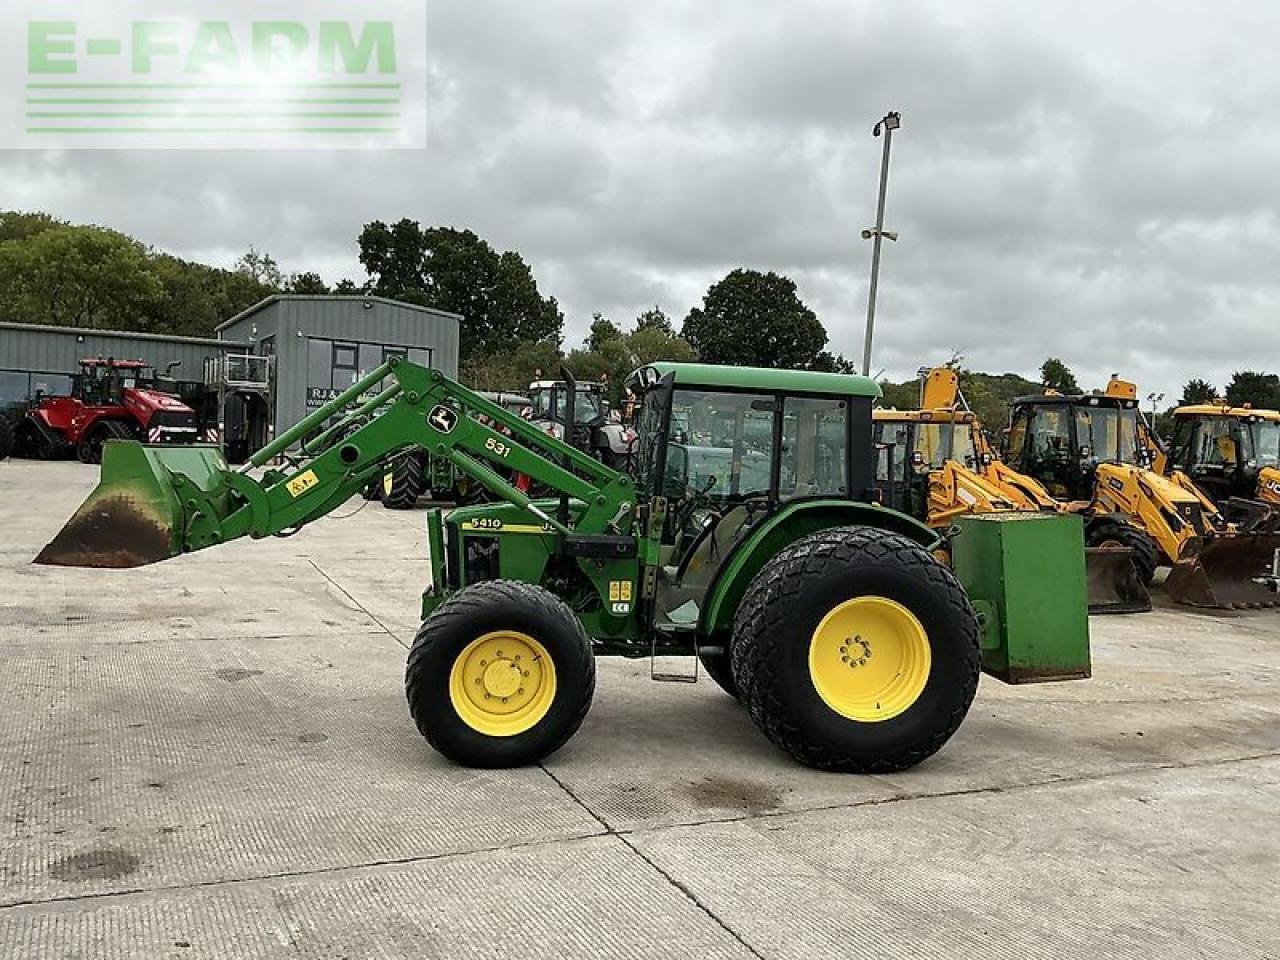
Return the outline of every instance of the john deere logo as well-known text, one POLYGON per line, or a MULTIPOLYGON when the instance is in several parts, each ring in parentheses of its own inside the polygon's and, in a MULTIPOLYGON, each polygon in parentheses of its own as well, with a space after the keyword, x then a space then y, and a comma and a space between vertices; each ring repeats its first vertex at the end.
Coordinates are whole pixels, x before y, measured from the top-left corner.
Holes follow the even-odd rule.
POLYGON ((456 427, 458 416, 454 410, 444 405, 437 405, 428 413, 427 422, 439 432, 447 434, 452 432, 456 427))

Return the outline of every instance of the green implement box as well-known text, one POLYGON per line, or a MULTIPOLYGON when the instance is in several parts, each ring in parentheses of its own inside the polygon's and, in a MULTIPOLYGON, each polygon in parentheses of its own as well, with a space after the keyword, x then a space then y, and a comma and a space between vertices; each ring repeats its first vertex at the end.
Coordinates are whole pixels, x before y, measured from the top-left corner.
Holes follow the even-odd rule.
POLYGON ((960 533, 951 543, 953 567, 980 616, 983 626, 982 649, 984 671, 1010 684, 1086 678, 1090 676, 1089 632, 1083 525, 1079 516, 1026 513, 997 513, 957 518, 960 533))

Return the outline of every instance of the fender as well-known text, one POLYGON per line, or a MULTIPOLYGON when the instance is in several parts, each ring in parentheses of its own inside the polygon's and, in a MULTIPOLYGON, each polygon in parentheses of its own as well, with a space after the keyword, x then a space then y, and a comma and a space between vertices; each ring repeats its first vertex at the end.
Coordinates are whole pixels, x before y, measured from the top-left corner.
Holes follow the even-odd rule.
POLYGON ((875 504, 833 499, 793 501, 759 524, 725 561, 707 592, 707 600, 700 618, 699 630, 703 637, 730 630, 738 605, 750 582, 769 559, 791 543, 806 535, 833 527, 857 525, 880 528, 908 537, 930 550, 942 539, 938 532, 907 515, 875 504))

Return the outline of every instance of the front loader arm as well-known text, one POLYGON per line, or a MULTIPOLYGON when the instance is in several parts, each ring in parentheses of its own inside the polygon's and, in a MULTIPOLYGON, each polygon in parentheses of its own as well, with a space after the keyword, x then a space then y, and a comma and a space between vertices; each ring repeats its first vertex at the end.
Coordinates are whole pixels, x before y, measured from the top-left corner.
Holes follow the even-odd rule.
POLYGON ((129 442, 107 444, 100 485, 37 561, 84 566, 136 566, 245 536, 258 537, 289 533, 333 510, 379 476, 394 457, 415 448, 446 460, 501 499, 518 506, 562 535, 627 534, 632 520, 634 499, 629 479, 436 371, 394 358, 258 452, 243 471, 230 470, 210 447, 194 458, 191 449, 147 447, 129 442), (581 505, 570 525, 545 513, 498 470, 519 471, 581 505), (306 445, 296 459, 286 452, 355 402, 360 405, 306 445), (258 479, 248 472, 278 455, 291 462, 288 470, 270 468, 258 479), (121 540, 131 531, 144 530, 141 549, 121 549, 121 540), (381 392, 361 403, 361 398, 381 386, 381 392))

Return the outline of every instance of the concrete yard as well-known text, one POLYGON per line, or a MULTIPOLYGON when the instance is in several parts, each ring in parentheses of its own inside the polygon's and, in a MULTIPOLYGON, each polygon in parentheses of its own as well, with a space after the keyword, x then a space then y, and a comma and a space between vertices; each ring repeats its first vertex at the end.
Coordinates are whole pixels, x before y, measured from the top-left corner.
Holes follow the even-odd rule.
POLYGON ((894 777, 824 776, 797 766, 763 739, 742 709, 713 685, 652 684, 648 662, 601 661, 596 701, 581 732, 541 768, 486 772, 451 767, 421 741, 406 713, 401 676, 426 570, 421 512, 395 513, 359 501, 290 539, 237 543, 134 572, 34 567, 28 562, 94 486, 96 467, 6 460, 0 479, 0 958, 89 957, 690 957, 1280 957, 1280 611, 1208 615, 1160 602, 1153 614, 1093 619, 1094 679, 1014 689, 984 677, 967 723, 936 758, 894 777))

